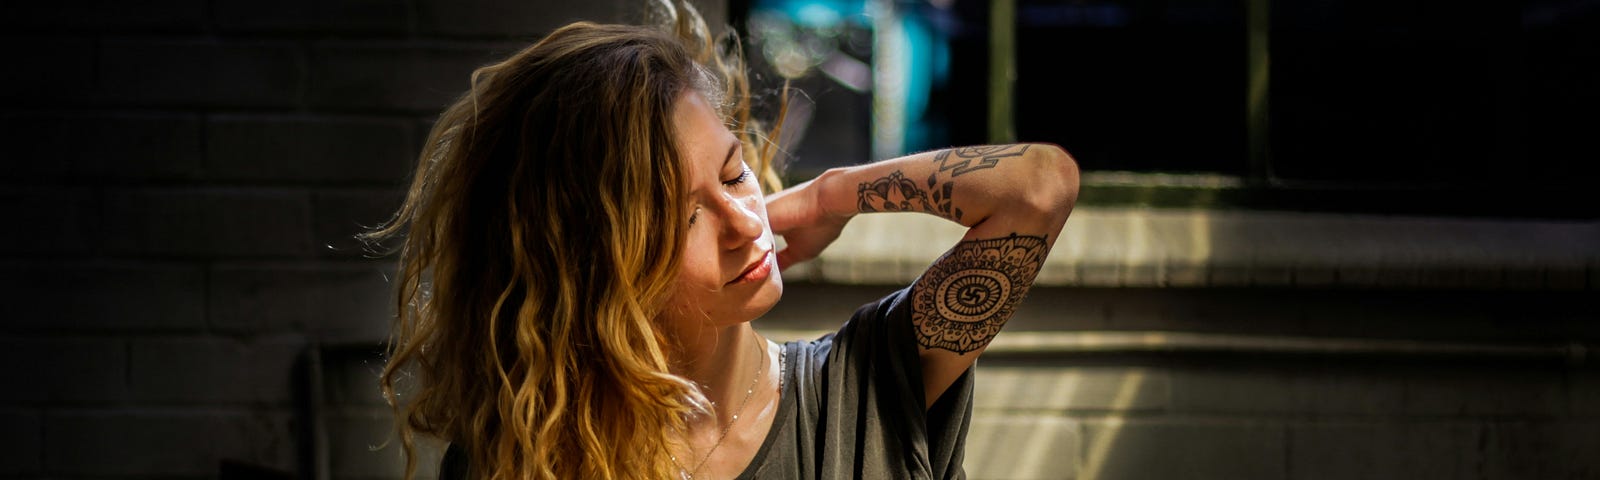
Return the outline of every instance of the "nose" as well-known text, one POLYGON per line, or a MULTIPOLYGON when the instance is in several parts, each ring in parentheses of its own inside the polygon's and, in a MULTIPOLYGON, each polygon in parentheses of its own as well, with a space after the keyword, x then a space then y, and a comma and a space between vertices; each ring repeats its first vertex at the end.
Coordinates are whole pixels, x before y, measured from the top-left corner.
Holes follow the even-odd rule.
POLYGON ((764 207, 762 196, 756 195, 740 197, 725 196, 725 211, 724 216, 727 220, 722 229, 721 238, 724 247, 730 249, 737 249, 749 244, 753 240, 760 237, 764 231, 764 227, 761 212, 764 207))

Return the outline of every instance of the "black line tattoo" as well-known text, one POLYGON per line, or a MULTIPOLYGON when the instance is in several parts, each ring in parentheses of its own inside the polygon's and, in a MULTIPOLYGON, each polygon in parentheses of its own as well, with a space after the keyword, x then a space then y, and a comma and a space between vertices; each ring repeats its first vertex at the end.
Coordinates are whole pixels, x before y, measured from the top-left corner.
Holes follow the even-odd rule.
POLYGON ((972 146, 955 148, 943 151, 934 157, 934 162, 939 164, 939 173, 952 169, 951 178, 973 171, 995 167, 1001 159, 1023 155, 1030 145, 1019 144, 1004 145, 972 146), (958 160, 951 160, 952 154, 958 160))
POLYGON ((873 181, 860 183, 858 189, 858 210, 862 212, 914 212, 935 213, 925 192, 919 188, 915 182, 904 177, 901 171, 897 170, 887 176, 873 181))
POLYGON ((933 160, 939 167, 926 178, 927 190, 922 189, 898 170, 885 177, 858 184, 858 210, 862 212, 904 212, 908 211, 929 213, 960 222, 964 212, 954 205, 952 196, 954 187, 953 178, 972 171, 993 168, 1001 159, 1020 156, 1029 148, 1028 144, 960 147, 941 151, 936 154, 933 160), (941 178, 944 172, 949 172, 949 176, 941 178))
POLYGON ((1047 251, 1045 237, 1013 234, 1006 237, 972 240, 960 242, 936 262, 923 275, 914 289, 913 322, 918 343, 925 348, 948 350, 962 355, 985 347, 1011 317, 1041 267, 1047 251))

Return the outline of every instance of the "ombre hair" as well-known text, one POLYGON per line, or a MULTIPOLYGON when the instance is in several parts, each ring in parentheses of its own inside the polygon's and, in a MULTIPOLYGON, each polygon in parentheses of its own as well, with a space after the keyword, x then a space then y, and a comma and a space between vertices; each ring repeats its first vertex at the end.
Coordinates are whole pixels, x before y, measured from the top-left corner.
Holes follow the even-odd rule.
POLYGON ((391 221, 361 237, 373 242, 399 237, 398 312, 379 384, 395 416, 408 480, 416 475, 418 434, 454 443, 465 450, 475 479, 666 478, 676 474, 668 453, 686 431, 688 416, 706 412, 706 400, 692 383, 669 372, 669 340, 653 322, 663 308, 680 262, 688 215, 687 171, 676 141, 673 108, 680 96, 695 91, 720 107, 724 120, 744 144, 745 159, 770 193, 780 187, 772 165, 773 147, 750 118, 749 89, 737 40, 714 42, 699 14, 687 4, 661 4, 665 19, 661 28, 571 23, 502 61, 473 71, 470 89, 440 114, 424 146, 407 199, 391 221))

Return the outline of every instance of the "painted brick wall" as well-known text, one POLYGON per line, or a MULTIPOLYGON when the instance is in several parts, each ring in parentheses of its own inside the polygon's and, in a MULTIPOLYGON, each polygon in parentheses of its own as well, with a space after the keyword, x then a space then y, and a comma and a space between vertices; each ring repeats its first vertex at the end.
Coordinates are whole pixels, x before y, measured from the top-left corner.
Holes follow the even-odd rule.
MULTIPOLYGON (((371 379, 379 361, 368 349, 387 334, 389 264, 365 257, 349 235, 388 216, 432 115, 464 86, 470 69, 570 19, 625 19, 633 1, 539 2, 412 0, 162 0, 134 2, 84 0, 1 5, 0 134, 0 213, 7 221, 0 252, 0 479, 219 478, 226 463, 300 476, 311 425, 297 402, 305 350, 323 345, 324 457, 333 479, 395 478, 398 452, 369 448, 385 441, 390 424, 371 379)), ((1439 363, 1400 359, 1183 357, 1165 355, 986 357, 966 464, 975 478, 1600 478, 1600 380, 1592 353, 1576 352, 1573 364, 1500 364, 1491 359, 1439 363)), ((1593 344, 1600 336, 1595 303, 1579 293, 1284 291, 1239 289, 1064 288, 1036 290, 1006 336, 1056 331, 1185 331, 1306 337, 1372 337, 1593 344)), ((889 288, 796 284, 762 329, 826 330, 889 288)))
MULTIPOLYGON (((332 0, 161 0, 137 2, 79 0, 58 2, 6 2, 0 9, 0 108, 0 215, 9 220, 0 241, 0 461, 0 478, 217 478, 226 463, 300 475, 307 424, 296 408, 299 363, 311 345, 381 342, 388 331, 390 264, 366 258, 350 235, 386 219, 399 200, 419 144, 439 109, 465 88, 470 70, 572 20, 624 21, 641 14, 644 1, 332 0)), ((383 439, 354 438, 346 426, 386 422, 369 403, 360 412, 329 417, 339 476, 372 477, 390 470, 366 450, 383 439)), ((721 1, 702 8, 714 22, 724 22, 721 1)))

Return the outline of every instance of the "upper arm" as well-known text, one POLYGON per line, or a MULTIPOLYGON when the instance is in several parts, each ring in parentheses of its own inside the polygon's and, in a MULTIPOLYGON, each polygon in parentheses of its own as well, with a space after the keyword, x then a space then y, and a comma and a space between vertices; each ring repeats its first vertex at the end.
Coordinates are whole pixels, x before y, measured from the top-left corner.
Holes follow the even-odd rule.
MULTIPOLYGON (((973 225, 959 242, 940 257, 915 282, 910 290, 912 323, 921 361, 925 392, 925 408, 931 406, 973 363, 1009 319, 1033 283, 1065 221, 1073 199, 1052 197, 1075 196, 1076 180, 1074 166, 1071 192, 1022 192, 1012 197, 1016 205, 1005 206, 973 225)), ((1043 174, 1045 185, 1035 188, 1054 189, 1053 176, 1043 174)))

